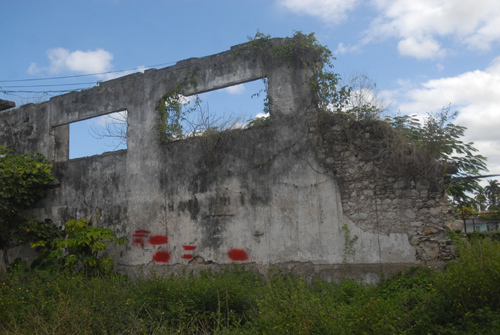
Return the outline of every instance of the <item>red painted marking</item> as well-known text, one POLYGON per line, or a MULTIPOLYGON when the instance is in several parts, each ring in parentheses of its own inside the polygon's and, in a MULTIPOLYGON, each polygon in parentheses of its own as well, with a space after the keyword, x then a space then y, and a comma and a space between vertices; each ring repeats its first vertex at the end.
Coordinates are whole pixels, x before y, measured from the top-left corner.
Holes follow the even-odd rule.
POLYGON ((144 240, 141 238, 134 238, 133 241, 133 246, 135 247, 139 247, 144 248, 144 240))
POLYGON ((157 251, 153 256, 153 260, 159 263, 165 263, 169 262, 170 258, 170 253, 166 251, 157 251))
POLYGON ((185 259, 192 259, 193 257, 193 255, 189 254, 183 254, 181 257, 185 259))
POLYGON ((245 261, 249 259, 248 255, 246 251, 242 249, 232 249, 228 251, 228 256, 231 260, 236 261, 245 261))
POLYGON ((133 237, 138 237, 145 238, 149 235, 147 234, 139 234, 135 233, 137 234, 133 234, 133 237))
POLYGON ((153 245, 158 245, 165 244, 169 241, 168 240, 167 236, 161 235, 155 235, 149 238, 149 243, 153 245))
POLYGON ((138 234, 150 234, 150 231, 148 230, 136 230, 135 233, 138 234))
POLYGON ((183 249, 186 250, 195 250, 196 248, 196 246, 188 245, 183 245, 183 249))

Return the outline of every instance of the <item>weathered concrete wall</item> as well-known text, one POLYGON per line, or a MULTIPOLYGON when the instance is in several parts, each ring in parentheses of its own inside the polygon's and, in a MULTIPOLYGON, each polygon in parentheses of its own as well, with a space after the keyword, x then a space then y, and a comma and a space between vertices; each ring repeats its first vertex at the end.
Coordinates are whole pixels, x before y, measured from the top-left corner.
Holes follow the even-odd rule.
MULTIPOLYGON (((314 70, 301 67, 289 68, 285 62, 273 61, 248 45, 240 45, 220 54, 182 61, 171 67, 139 73, 106 82, 91 90, 58 96, 45 103, 0 112, 0 143, 19 152, 38 150, 55 162, 54 171, 58 183, 37 206, 35 212, 41 219, 50 218, 61 225, 67 219, 94 216, 100 223, 129 238, 129 244, 111 251, 121 271, 134 272, 152 269, 169 272, 187 266, 193 269, 210 266, 215 268, 235 262, 248 264, 263 271, 270 266, 281 267, 331 281, 344 275, 373 280, 383 271, 388 272, 427 261, 445 259, 446 247, 443 236, 448 218, 441 206, 444 195, 442 186, 429 192, 430 185, 420 182, 406 184, 375 157, 365 158, 355 151, 348 157, 346 143, 324 141, 325 135, 318 131, 318 112, 308 87, 314 70), (184 81, 183 94, 189 95, 247 82, 264 77, 268 77, 268 94, 272 98, 271 121, 268 126, 226 132, 162 144, 158 140, 158 108, 160 99, 184 81), (69 123, 125 109, 128 113, 128 149, 91 157, 68 160, 69 123), (369 174, 376 169, 377 177, 369 174)), ((282 39, 273 39, 275 45, 287 42, 282 39)), ((367 135, 362 141, 372 141, 367 135)))

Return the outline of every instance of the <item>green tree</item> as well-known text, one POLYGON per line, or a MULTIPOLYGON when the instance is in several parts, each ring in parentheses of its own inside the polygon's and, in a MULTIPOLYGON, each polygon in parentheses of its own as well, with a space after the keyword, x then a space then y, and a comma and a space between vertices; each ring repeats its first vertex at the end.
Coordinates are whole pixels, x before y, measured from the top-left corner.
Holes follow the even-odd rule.
POLYGON ((489 184, 484 188, 484 192, 489 203, 489 208, 496 207, 498 203, 498 199, 500 194, 500 185, 497 179, 490 180, 488 182, 489 184))
POLYGON ((419 150, 424 151, 432 159, 438 160, 446 167, 455 167, 457 171, 451 179, 451 182, 448 190, 453 203, 460 205, 469 205, 475 202, 471 195, 481 188, 477 180, 481 177, 480 171, 487 171, 486 162, 486 158, 478 154, 473 142, 466 143, 462 141, 466 128, 452 123, 456 118, 458 114, 457 112, 450 113, 450 107, 445 107, 439 113, 429 114, 422 123, 413 116, 401 116, 390 119, 391 124, 407 138, 409 142, 416 146, 419 150))
POLYGON ((27 217, 24 211, 30 208, 34 203, 45 195, 47 189, 53 182, 53 177, 51 173, 52 165, 39 153, 17 154, 1 145, 0 147, 0 249, 4 249, 4 261, 8 263, 7 252, 8 246, 13 230, 27 221, 27 217))
POLYGON ((486 210, 487 206, 487 196, 485 191, 483 187, 480 186, 476 191, 474 194, 474 199, 475 201, 479 206, 481 210, 486 210))

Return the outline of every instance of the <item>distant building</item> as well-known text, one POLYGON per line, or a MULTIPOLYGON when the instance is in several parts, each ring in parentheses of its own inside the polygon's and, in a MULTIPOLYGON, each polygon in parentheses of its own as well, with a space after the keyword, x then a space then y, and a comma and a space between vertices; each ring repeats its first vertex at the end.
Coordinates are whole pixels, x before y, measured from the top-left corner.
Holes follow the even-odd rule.
POLYGON ((466 219, 466 224, 462 230, 464 232, 471 232, 475 231, 479 232, 483 232, 500 231, 500 212, 496 211, 491 211, 489 212, 479 212, 477 217, 473 218, 466 219))

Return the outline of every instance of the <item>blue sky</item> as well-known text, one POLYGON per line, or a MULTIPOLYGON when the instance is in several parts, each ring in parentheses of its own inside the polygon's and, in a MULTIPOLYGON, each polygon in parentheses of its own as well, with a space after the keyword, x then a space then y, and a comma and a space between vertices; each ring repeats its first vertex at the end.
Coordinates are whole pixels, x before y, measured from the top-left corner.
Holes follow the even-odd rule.
MULTIPOLYGON (((210 1, 122 0, 52 1, 0 0, 2 41, 0 47, 0 99, 12 100, 19 104, 46 99, 55 93, 20 93, 19 90, 44 91, 89 87, 99 80, 105 80, 159 64, 163 67, 189 57, 201 57, 227 50, 230 46, 245 42, 259 30, 274 37, 292 36, 295 31, 314 32, 320 43, 329 47, 335 54, 334 69, 346 80, 357 75, 365 75, 377 83, 378 97, 390 106, 390 113, 425 115, 449 105, 460 113, 456 122, 467 127, 466 141, 473 141, 482 154, 488 157, 488 166, 491 173, 500 173, 500 7, 496 0, 253 0, 210 1), (44 78, 125 70, 133 71, 66 79, 35 82, 12 82, 12 80, 44 78), (59 87, 11 87, 62 83, 79 85, 59 87)), ((245 115, 252 118, 260 111, 261 101, 248 99, 261 84, 255 83, 251 86, 215 93, 207 98, 211 109, 234 110, 245 106, 245 115)))

